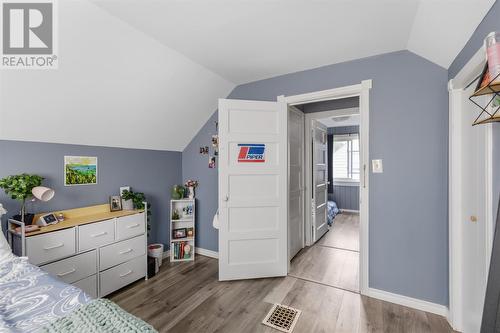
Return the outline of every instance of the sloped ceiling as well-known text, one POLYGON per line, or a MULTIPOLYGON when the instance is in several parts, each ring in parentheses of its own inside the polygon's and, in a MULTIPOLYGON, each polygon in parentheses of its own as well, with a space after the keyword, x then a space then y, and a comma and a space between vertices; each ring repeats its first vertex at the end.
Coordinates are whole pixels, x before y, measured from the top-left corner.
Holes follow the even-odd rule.
POLYGON ((389 52, 408 49, 447 69, 495 0, 243 0, 59 0, 59 70, 0 71, 0 139, 182 151, 217 107, 217 99, 226 96, 238 84, 292 72, 389 52))
POLYGON ((228 95, 235 85, 231 82, 122 21, 112 16, 86 0, 59 0, 59 68, 55 70, 0 70, 0 139, 161 150, 182 151, 217 107, 217 99, 228 95))
POLYGON ((170 47, 235 83, 239 84, 287 73, 389 52, 408 49, 447 69, 495 0, 342 0, 322 1, 300 0, 175 0, 91 0, 102 8, 170 47))

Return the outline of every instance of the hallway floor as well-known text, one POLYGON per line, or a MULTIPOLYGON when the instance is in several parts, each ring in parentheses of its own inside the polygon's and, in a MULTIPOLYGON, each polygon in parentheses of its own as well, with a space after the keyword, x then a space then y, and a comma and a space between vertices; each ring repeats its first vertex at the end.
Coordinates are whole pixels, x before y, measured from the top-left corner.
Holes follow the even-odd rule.
POLYGON ((333 225, 330 229, 315 245, 302 249, 291 262, 290 276, 339 288, 355 292, 359 292, 359 215, 355 214, 344 214, 336 215, 333 225))

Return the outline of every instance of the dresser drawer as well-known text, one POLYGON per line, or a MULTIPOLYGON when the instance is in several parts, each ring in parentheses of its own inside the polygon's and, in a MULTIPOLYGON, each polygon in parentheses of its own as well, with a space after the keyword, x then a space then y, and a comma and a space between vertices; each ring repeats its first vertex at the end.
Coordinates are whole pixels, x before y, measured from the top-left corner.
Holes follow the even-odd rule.
POLYGON ((79 233, 78 237, 79 241, 79 251, 82 251, 99 247, 103 245, 111 243, 114 241, 115 235, 114 220, 109 220, 100 222, 79 226, 79 233))
POLYGON ((100 275, 100 296, 102 297, 131 283, 145 276, 146 274, 146 256, 143 255, 139 257, 102 272, 100 275))
POLYGON ((97 268, 97 261, 96 250, 95 250, 52 263, 41 267, 43 270, 60 279, 67 283, 72 283, 87 277, 93 274, 96 274, 97 268))
POLYGON ((100 271, 108 268, 122 263, 131 259, 146 254, 146 243, 145 234, 137 237, 109 245, 100 249, 100 271))
POLYGON ((35 236, 27 237, 26 240, 26 252, 29 259, 29 262, 35 265, 52 261, 68 256, 72 255, 76 253, 76 249, 75 228, 71 228, 35 236))
POLYGON ((121 240, 129 238, 135 236, 139 235, 144 234, 146 229, 145 226, 145 220, 144 213, 139 213, 141 214, 136 214, 128 216, 117 218, 116 224, 117 240, 121 240))
POLYGON ((89 296, 93 298, 97 298, 98 297, 97 288, 97 275, 93 275, 86 278, 76 282, 72 284, 79 288, 89 295, 89 296))

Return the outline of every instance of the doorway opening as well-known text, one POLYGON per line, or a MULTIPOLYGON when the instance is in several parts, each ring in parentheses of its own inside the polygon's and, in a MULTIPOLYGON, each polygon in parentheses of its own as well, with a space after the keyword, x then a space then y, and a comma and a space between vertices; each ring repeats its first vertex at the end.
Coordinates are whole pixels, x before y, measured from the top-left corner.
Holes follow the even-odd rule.
POLYGON ((284 98, 288 103, 288 187, 289 191, 288 218, 288 256, 289 260, 288 275, 354 292, 365 294, 368 289, 368 167, 368 96, 369 86, 366 82, 366 93, 362 98, 361 93, 335 95, 334 90, 330 91, 331 95, 319 99, 308 99, 306 95, 284 98))
POLYGON ((359 192, 360 174, 359 97, 352 98, 293 106, 289 110, 290 205, 289 206, 290 240, 289 254, 291 261, 289 275, 300 278, 359 293, 359 192), (311 205, 309 212, 312 226, 309 231, 301 231, 305 226, 301 222, 300 206, 311 205), (303 142, 307 142, 304 159, 311 177, 305 177, 305 168, 301 166, 303 142), (304 235, 310 232, 311 245, 305 248, 299 244, 305 244, 304 235), (299 180, 308 178, 304 187, 299 180), (304 196, 299 189, 306 188, 304 196), (346 105, 353 106, 345 109, 346 105), (307 130, 300 131, 301 127, 307 130))

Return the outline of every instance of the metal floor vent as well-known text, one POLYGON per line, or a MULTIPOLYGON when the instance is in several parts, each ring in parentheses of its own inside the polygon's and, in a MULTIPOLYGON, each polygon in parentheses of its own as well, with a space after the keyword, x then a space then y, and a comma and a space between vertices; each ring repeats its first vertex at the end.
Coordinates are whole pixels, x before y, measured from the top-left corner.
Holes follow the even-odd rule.
POLYGON ((301 313, 301 311, 284 305, 278 304, 274 304, 262 323, 267 326, 271 327, 280 331, 288 333, 292 332, 296 324, 301 313))

